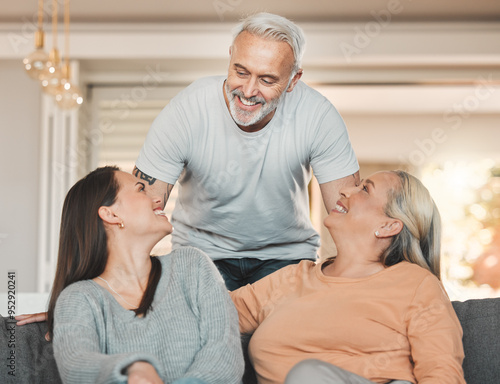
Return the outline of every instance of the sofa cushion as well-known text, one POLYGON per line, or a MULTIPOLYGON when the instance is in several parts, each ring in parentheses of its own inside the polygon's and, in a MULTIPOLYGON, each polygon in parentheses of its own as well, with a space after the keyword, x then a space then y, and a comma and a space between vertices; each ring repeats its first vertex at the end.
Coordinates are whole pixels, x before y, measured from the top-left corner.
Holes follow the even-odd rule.
POLYGON ((47 322, 36 323, 18 327, 15 322, 6 317, 1 317, 0 329, 1 338, 0 355, 0 359, 2 366, 0 370, 0 383, 15 383, 46 384, 44 383, 59 384, 61 381, 53 354, 53 350, 52 343, 46 341, 44 337, 47 331, 47 322), (9 372, 16 374, 13 377, 9 372))
POLYGON ((455 301, 452 303, 463 329, 463 340, 465 356, 463 364, 465 377, 467 384, 496 384, 500 383, 500 298, 494 299, 475 299, 462 302, 455 301))

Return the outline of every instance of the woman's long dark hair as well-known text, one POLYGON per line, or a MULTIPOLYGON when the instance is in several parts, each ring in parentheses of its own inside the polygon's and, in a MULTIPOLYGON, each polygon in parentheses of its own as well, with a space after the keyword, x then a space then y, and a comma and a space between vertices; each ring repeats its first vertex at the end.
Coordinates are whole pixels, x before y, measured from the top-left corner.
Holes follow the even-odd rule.
MULTIPOLYGON (((100 206, 111 206, 115 201, 120 187, 116 179, 115 174, 119 169, 113 166, 106 166, 95 170, 79 181, 69 190, 64 202, 61 220, 58 257, 56 271, 47 313, 49 334, 52 339, 54 323, 54 311, 57 299, 64 288, 75 282, 94 278, 103 273, 108 259, 107 236, 103 222, 98 213, 100 206)), ((152 266, 147 286, 140 304, 135 311, 136 315, 146 315, 151 306, 161 274, 161 262, 156 258, 151 256, 152 266)))

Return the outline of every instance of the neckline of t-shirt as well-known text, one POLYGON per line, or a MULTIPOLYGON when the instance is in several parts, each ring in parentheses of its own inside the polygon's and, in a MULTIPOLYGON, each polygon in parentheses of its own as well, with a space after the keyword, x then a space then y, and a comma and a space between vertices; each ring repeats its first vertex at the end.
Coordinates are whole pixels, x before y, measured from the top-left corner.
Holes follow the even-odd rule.
POLYGON ((227 79, 226 77, 222 77, 218 87, 218 93, 220 102, 221 102, 225 117, 229 120, 233 129, 239 134, 246 137, 259 137, 265 134, 270 131, 278 114, 280 113, 281 109, 281 101, 278 105, 276 109, 273 117, 265 127, 258 131, 254 132, 247 132, 242 130, 236 123, 232 117, 228 108, 225 101, 224 92, 224 83, 227 79))
POLYGON ((339 277, 329 276, 325 275, 322 271, 322 267, 324 263, 328 261, 328 259, 316 264, 316 275, 320 280, 325 282, 344 283, 355 283, 362 282, 376 278, 380 276, 396 269, 408 263, 407 261, 402 261, 396 264, 386 268, 371 275, 365 277, 357 278, 339 277))

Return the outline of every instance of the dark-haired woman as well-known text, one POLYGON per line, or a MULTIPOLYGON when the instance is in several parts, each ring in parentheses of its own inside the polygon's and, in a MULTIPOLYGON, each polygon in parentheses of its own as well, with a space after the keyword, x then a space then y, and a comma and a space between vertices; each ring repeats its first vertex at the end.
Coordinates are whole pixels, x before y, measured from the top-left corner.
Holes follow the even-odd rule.
POLYGON ((438 211, 427 190, 418 179, 404 172, 378 172, 357 186, 342 189, 339 201, 324 222, 335 242, 338 252, 336 257, 317 264, 308 261, 284 268, 255 283, 230 292, 239 313, 240 328, 243 333, 255 332, 250 341, 249 351, 260 384, 371 384, 375 383, 412 384, 465 384, 462 368, 463 354, 461 326, 440 281, 440 220, 438 211))
POLYGON ((150 253, 154 245, 174 229, 162 210, 161 199, 148 196, 143 183, 131 175, 111 166, 97 169, 75 184, 67 195, 63 208, 57 269, 48 311, 49 330, 53 339, 55 357, 61 377, 64 383, 229 383, 239 383, 243 372, 243 361, 236 312, 221 277, 207 256, 197 249, 189 247, 177 250, 166 256, 151 258, 150 253))

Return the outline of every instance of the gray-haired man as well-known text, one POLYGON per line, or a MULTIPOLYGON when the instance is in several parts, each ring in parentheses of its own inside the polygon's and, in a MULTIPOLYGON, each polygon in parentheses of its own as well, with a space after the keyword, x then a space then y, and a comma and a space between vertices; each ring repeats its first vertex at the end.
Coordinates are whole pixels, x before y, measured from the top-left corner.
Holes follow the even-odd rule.
POLYGON ((304 49, 303 31, 289 20, 276 15, 260 13, 244 20, 237 29, 230 51, 230 63, 227 77, 211 77, 198 80, 177 95, 158 116, 152 126, 136 163, 135 175, 147 181, 154 192, 160 194, 165 204, 175 182, 179 181, 179 195, 172 219, 175 229, 172 239, 173 248, 191 244, 206 252, 216 263, 230 290, 254 281, 286 265, 298 262, 302 259, 315 259, 320 237, 310 222, 307 186, 311 177, 311 167, 319 182, 324 202, 328 211, 334 208, 341 186, 357 184, 359 167, 342 118, 328 100, 299 80, 302 76, 301 61, 304 49))

